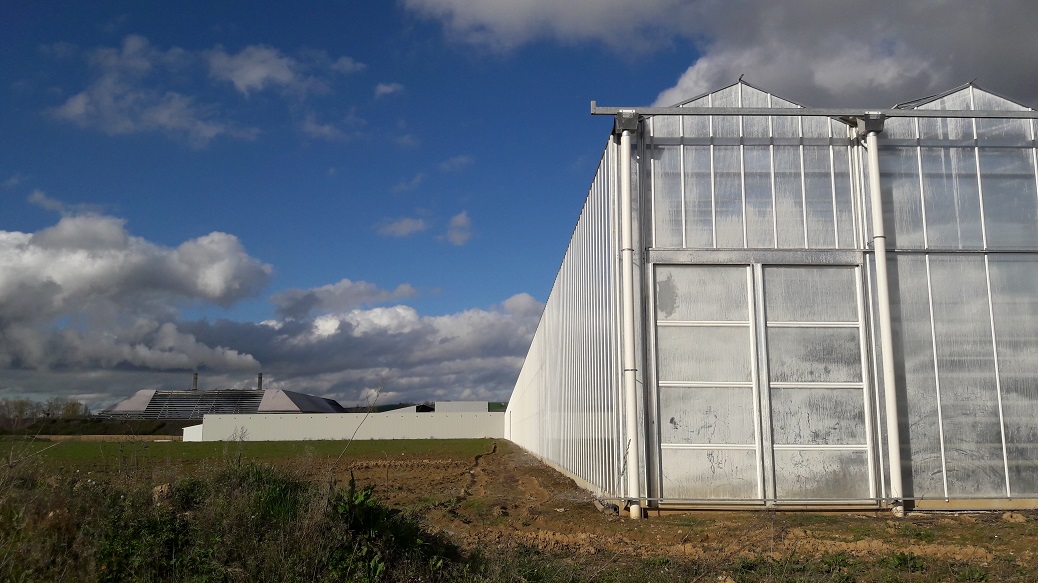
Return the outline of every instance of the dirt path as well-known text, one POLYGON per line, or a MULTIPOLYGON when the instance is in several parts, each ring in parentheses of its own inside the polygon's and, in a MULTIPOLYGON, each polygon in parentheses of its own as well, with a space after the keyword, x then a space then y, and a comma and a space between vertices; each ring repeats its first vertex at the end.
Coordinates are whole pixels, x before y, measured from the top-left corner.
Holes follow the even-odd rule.
POLYGON ((672 514, 636 521, 597 511, 589 493, 512 444, 500 440, 485 453, 465 459, 458 457, 351 460, 337 477, 347 481, 351 470, 360 484, 375 484, 377 496, 391 505, 419 512, 432 527, 445 531, 464 548, 527 548, 564 554, 597 555, 604 559, 624 557, 682 557, 721 564, 749 556, 787 557, 793 554, 819 557, 838 555, 869 558, 900 553, 987 565, 993 561, 1008 561, 1026 568, 1033 566, 1033 549, 1038 548, 1038 516, 1017 513, 919 514, 895 522, 885 513, 816 513, 755 511, 672 514))

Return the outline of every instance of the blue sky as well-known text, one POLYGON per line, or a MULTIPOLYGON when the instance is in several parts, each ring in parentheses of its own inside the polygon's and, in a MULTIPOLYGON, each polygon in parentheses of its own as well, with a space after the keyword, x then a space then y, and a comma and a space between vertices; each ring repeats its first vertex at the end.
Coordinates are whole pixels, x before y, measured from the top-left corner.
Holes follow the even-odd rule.
POLYGON ((1038 19, 1033 2, 1000 2, 1001 11, 953 1, 906 9, 898 3, 739 2, 730 4, 673 0, 607 1, 406 0, 401 2, 307 2, 271 7, 254 3, 62 3, 1 1, 0 6, 0 281, 0 396, 73 396, 98 409, 140 388, 183 388, 199 369, 203 387, 250 386, 261 369, 267 385, 332 396, 346 403, 364 402, 381 384, 383 400, 506 399, 516 376, 612 124, 588 114, 591 99, 605 105, 669 104, 732 83, 740 76, 769 91, 810 105, 887 106, 971 81, 1028 105, 1038 103, 1038 80, 1018 72, 1034 70, 1038 47, 1029 26, 1038 19))

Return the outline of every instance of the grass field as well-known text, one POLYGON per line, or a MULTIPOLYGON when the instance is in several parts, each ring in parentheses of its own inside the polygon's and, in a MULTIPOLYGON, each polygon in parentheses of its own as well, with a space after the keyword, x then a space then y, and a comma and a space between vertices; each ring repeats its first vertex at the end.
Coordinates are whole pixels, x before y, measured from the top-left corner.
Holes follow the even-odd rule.
POLYGON ((0 468, 0 580, 53 581, 290 581, 706 581, 743 582, 801 581, 856 582, 1038 581, 1038 517, 1033 513, 916 514, 896 521, 884 512, 832 513, 750 511, 674 514, 633 521, 595 511, 588 493, 510 443, 499 440, 427 440, 185 443, 181 442, 55 442, 9 437, 0 439, 0 452, 8 462, 0 468))

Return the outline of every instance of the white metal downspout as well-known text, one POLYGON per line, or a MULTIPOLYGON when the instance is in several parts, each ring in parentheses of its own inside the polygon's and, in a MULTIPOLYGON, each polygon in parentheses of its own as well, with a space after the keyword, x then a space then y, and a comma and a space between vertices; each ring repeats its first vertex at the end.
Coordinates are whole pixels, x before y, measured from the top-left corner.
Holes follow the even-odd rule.
POLYGON ((620 188, 621 210, 621 267, 622 289, 622 350, 623 386, 625 398, 627 448, 626 453, 627 497, 629 501, 630 518, 641 519, 640 470, 640 447, 638 413, 636 347, 635 338, 634 265, 633 232, 633 212, 631 180, 631 130, 623 129, 620 138, 620 188))
POLYGON ((890 497, 893 501, 894 514, 900 516, 903 512, 903 490, 901 452, 901 443, 899 433, 899 415, 897 397, 889 284, 887 269, 887 251, 882 204, 877 134, 883 130, 884 117, 877 113, 868 113, 858 121, 859 129, 865 131, 868 162, 868 173, 872 215, 873 243, 876 271, 876 292, 878 308, 878 324, 882 357, 882 365, 890 481, 890 497))

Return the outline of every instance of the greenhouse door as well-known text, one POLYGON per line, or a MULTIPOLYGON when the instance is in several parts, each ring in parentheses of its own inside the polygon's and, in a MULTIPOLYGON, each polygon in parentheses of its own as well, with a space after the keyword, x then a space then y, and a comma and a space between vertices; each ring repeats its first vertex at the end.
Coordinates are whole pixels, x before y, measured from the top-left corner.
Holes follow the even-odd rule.
POLYGON ((861 278, 858 266, 655 265, 655 343, 660 449, 660 494, 662 499, 725 502, 799 503, 867 500, 874 497, 871 414, 866 383, 861 278))

